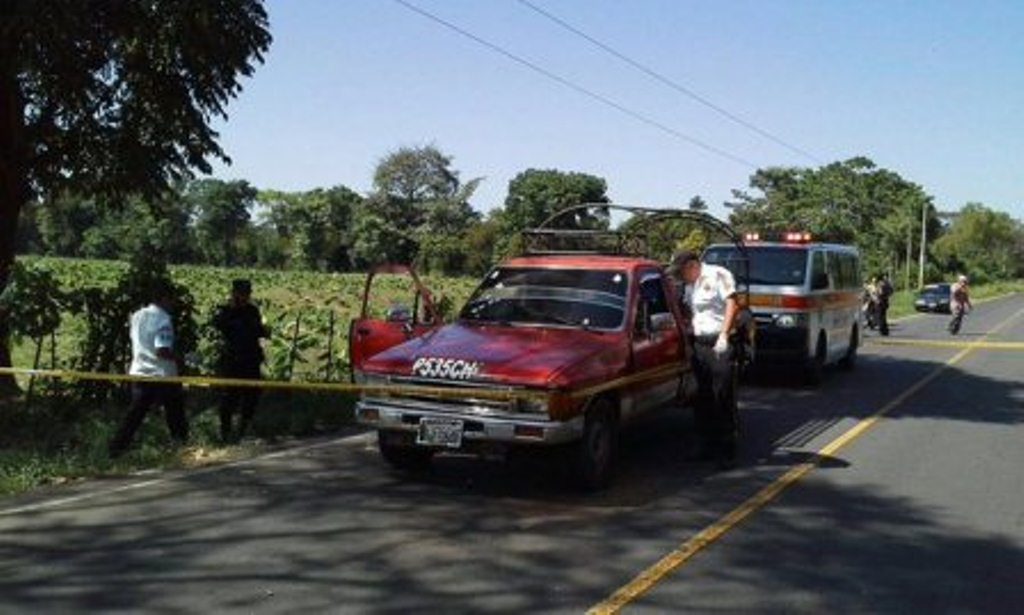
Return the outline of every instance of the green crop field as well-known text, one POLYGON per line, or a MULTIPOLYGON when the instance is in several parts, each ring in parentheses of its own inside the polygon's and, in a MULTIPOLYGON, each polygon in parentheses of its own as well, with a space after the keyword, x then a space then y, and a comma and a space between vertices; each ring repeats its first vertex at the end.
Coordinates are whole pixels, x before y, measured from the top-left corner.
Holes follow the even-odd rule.
MULTIPOLYGON (((366 274, 330 274, 295 271, 256 270, 191 266, 170 267, 173 280, 184 286, 194 296, 197 318, 201 324, 210 317, 217 305, 226 302, 232 279, 247 278, 253 282, 253 301, 259 306, 273 334, 267 344, 267 377, 280 380, 295 379, 305 381, 347 379, 347 338, 349 323, 361 311, 366 274), (294 365, 289 364, 293 347, 297 350, 294 365), (328 353, 336 359, 328 370, 328 353)), ((129 267, 123 262, 48 258, 27 258, 21 261, 52 272, 65 292, 74 293, 90 287, 110 288, 129 267)), ((406 276, 386 275, 377 277, 371 294, 370 313, 378 318, 389 305, 398 304, 412 307, 415 297, 411 283, 406 276)), ((449 319, 458 310, 478 283, 475 279, 424 276, 423 281, 449 319)), ((79 341, 84 325, 66 314, 56 335, 56 353, 50 353, 50 340, 44 341, 41 366, 46 368, 55 357, 58 366, 65 365, 79 341)), ((35 349, 33 340, 22 339, 15 347, 14 358, 16 367, 31 367, 34 361, 35 349)))
MULTIPOLYGON (((225 448, 218 443, 216 410, 220 391, 190 389, 186 398, 194 445, 183 451, 171 448, 159 411, 151 415, 137 437, 140 444, 128 455, 114 462, 107 457, 106 444, 124 413, 127 401, 125 387, 116 388, 98 400, 84 398, 65 384, 37 381, 31 401, 28 397, 0 403, 0 495, 89 476, 119 474, 152 467, 178 467, 248 455, 263 449, 264 443, 290 437, 335 431, 351 423, 352 395, 277 391, 264 394, 253 428, 258 441, 225 448)), ((349 379, 347 352, 349 323, 361 310, 366 275, 180 266, 170 268, 171 277, 193 295, 196 321, 201 325, 228 296, 232 279, 247 278, 253 282, 253 296, 273 333, 266 343, 265 378, 277 380, 314 381, 344 381, 349 379)), ((76 368, 88 326, 80 315, 64 312, 54 337, 41 340, 15 339, 13 356, 15 367, 39 367, 76 368)), ((52 273, 65 295, 115 287, 129 267, 123 262, 48 258, 25 258, 20 262, 52 273)), ((410 280, 406 276, 385 275, 375 279, 369 310, 377 318, 393 303, 413 307, 415 294, 410 280)), ((423 281, 448 319, 455 314, 478 283, 475 279, 425 276, 423 281)), ((201 346, 198 350, 208 359, 191 368, 191 373, 210 373, 212 348, 201 346)), ((28 389, 29 380, 20 377, 21 388, 28 389)))

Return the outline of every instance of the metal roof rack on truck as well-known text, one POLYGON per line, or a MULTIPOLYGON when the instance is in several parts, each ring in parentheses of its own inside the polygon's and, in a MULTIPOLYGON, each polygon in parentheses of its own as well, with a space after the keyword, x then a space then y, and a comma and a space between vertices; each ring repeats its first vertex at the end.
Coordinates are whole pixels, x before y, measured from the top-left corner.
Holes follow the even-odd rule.
POLYGON ((656 224, 678 220, 688 220, 725 236, 745 253, 742 246, 742 238, 726 223, 706 213, 685 209, 660 208, 609 203, 586 203, 565 208, 551 215, 537 227, 522 232, 524 255, 531 255, 600 255, 650 257, 650 236, 656 224), (612 211, 626 213, 632 217, 631 224, 623 224, 617 229, 610 229, 612 211))

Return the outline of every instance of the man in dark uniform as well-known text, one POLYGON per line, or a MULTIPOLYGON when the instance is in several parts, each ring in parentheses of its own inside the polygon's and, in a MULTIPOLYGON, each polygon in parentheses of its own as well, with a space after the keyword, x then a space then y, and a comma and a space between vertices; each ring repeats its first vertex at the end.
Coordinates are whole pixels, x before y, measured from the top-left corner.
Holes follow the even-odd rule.
POLYGON ((877 320, 879 331, 882 336, 889 336, 889 324, 887 318, 887 314, 890 304, 890 299, 894 291, 893 287, 887 274, 882 274, 877 286, 877 302, 876 306, 877 312, 877 320))
MULTIPOLYGON (((219 308, 213 320, 213 325, 222 334, 223 348, 220 366, 220 375, 225 378, 259 380, 261 376, 261 365, 264 358, 259 339, 269 337, 269 331, 264 325, 258 308, 251 303, 251 282, 242 279, 233 281, 230 303, 219 308)), ((238 442, 252 422, 261 391, 255 387, 233 387, 226 390, 220 407, 221 439, 225 442, 238 442), (240 409, 241 415, 236 432, 232 430, 233 416, 240 409)))

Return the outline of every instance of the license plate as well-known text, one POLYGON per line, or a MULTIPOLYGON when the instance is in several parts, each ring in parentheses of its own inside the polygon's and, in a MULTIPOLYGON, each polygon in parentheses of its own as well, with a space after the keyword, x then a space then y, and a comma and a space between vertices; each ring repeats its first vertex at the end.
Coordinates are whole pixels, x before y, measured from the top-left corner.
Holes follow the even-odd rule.
POLYGON ((416 444, 431 446, 436 446, 448 448, 457 448, 461 447, 464 425, 462 420, 443 419, 423 417, 419 422, 416 444))

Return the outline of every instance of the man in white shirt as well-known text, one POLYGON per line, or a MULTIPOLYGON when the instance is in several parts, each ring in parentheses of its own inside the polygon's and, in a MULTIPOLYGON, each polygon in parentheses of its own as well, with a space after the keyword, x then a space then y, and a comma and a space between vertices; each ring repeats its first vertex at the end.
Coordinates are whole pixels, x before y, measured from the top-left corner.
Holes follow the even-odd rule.
POLYGON ((738 314, 735 283, 732 273, 723 267, 702 263, 695 252, 686 251, 675 255, 669 271, 685 285, 684 302, 692 318, 692 330, 694 346, 693 366, 698 385, 698 392, 695 407, 696 426, 701 442, 700 458, 717 460, 721 467, 730 468, 735 465, 737 442, 737 421, 736 382, 738 377, 733 349, 730 339, 738 314))
MULTIPOLYGON (((128 374, 136 376, 159 377, 174 377, 178 375, 178 360, 175 351, 174 329, 171 314, 174 307, 174 290, 166 285, 161 285, 155 290, 152 303, 132 314, 130 321, 130 333, 132 348, 132 361, 128 374)), ((188 437, 188 427, 185 415, 182 388, 180 384, 153 382, 134 382, 132 386, 132 401, 127 415, 109 447, 111 457, 116 458, 126 451, 149 409, 155 405, 163 405, 168 428, 172 437, 180 444, 184 444, 188 437)))

